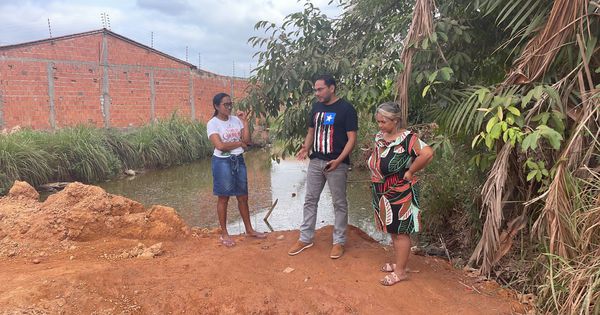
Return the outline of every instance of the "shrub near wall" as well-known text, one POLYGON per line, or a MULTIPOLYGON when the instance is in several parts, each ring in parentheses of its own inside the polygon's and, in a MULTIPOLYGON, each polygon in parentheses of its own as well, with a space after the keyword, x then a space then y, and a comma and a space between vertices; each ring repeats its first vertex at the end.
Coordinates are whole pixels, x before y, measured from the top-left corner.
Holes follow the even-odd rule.
POLYGON ((32 136, 32 132, 24 131, 9 135, 0 135, 0 193, 5 194, 15 179, 25 179, 33 185, 39 185, 49 180, 49 176, 53 171, 47 162, 51 159, 51 155, 47 152, 42 150, 32 136))
POLYGON ((198 123, 191 123, 187 120, 174 115, 168 120, 163 120, 151 125, 147 125, 137 130, 127 137, 132 145, 138 159, 138 164, 147 168, 160 168, 192 161, 210 155, 212 147, 207 137, 205 125, 198 123))
POLYGON ((51 181, 78 181, 89 183, 112 178, 125 168, 160 168, 192 161, 210 155, 211 146, 207 138, 205 125, 182 118, 174 114, 170 119, 158 121, 127 133, 113 129, 100 129, 88 126, 71 127, 52 132, 25 130, 10 135, 0 135, 0 194, 5 194, 15 180, 24 180, 35 186, 51 181))

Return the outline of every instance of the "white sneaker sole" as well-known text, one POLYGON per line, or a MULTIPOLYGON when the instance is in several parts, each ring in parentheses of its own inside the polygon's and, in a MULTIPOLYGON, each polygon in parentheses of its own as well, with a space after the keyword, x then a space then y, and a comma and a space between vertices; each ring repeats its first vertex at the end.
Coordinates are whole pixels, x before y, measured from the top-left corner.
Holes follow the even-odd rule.
POLYGON ((330 258, 333 259, 337 259, 343 256, 343 252, 342 254, 336 256, 334 255, 330 255, 330 258))
POLYGON ((330 255, 330 258, 333 259, 337 259, 343 256, 343 255, 345 251, 343 248, 342 251, 339 255, 330 255))

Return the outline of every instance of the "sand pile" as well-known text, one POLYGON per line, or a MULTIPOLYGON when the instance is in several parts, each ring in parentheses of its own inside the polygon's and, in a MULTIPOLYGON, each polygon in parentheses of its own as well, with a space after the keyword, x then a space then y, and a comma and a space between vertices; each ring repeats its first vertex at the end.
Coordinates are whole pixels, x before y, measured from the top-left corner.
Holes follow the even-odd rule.
POLYGON ((153 206, 148 209, 138 202, 123 197, 110 194, 99 187, 81 184, 77 182, 67 185, 64 190, 52 195, 44 203, 38 202, 39 194, 27 182, 15 182, 8 195, 0 199, 0 256, 15 256, 19 251, 14 249, 22 243, 52 245, 67 241, 90 241, 109 237, 139 239, 169 240, 185 237, 191 233, 189 228, 173 208, 162 206, 153 206))

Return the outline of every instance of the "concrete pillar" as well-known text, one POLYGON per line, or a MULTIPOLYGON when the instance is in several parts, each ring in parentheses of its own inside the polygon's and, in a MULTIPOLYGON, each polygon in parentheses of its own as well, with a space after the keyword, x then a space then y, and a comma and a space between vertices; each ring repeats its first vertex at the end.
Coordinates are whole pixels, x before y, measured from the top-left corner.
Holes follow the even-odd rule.
POLYGON ((47 65, 47 76, 48 86, 49 108, 49 122, 52 129, 56 129, 56 118, 55 101, 54 76, 54 70, 55 66, 53 62, 49 62, 47 65))
POLYGON ((151 123, 154 123, 156 119, 155 106, 156 108, 156 97, 155 86, 154 73, 154 69, 150 69, 150 93, 151 93, 150 97, 151 113, 151 123))
POLYGON ((191 110, 191 119, 192 121, 196 121, 195 105, 194 94, 193 74, 193 72, 191 68, 190 67, 189 76, 189 99, 191 110))
POLYGON ((4 129, 5 128, 4 115, 4 104, 2 90, 0 90, 0 130, 4 129))
POLYGON ((105 128, 110 128, 110 105, 111 103, 109 91, 109 74, 108 53, 108 49, 107 36, 105 32, 102 39, 101 62, 103 70, 102 86, 101 105, 104 120, 104 124, 105 128))

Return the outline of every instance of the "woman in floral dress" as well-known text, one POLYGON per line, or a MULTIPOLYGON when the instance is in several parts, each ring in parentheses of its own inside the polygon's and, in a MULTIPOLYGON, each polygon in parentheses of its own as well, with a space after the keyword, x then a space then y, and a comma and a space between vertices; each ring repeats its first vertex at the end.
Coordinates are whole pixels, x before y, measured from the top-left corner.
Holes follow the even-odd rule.
POLYGON ((411 246, 410 233, 419 232, 420 226, 417 179, 414 174, 424 168, 433 159, 433 150, 413 133, 403 128, 400 117, 401 109, 399 104, 392 102, 388 102, 378 106, 375 117, 380 131, 375 137, 374 149, 368 160, 368 166, 371 172, 373 207, 375 211, 375 221, 379 230, 390 234, 395 252, 396 263, 385 263, 380 270, 389 273, 379 281, 388 287, 408 278, 406 268, 411 246))

